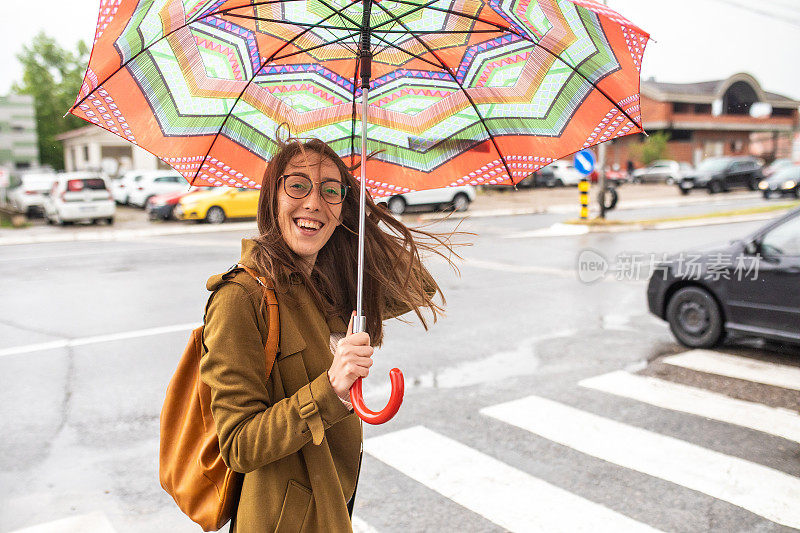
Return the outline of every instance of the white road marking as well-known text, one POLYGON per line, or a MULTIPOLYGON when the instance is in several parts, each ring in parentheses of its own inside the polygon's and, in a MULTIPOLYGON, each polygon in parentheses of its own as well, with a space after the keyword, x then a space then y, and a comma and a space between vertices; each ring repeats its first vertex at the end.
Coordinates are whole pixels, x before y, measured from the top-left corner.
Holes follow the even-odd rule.
POLYGON ((777 523, 800 529, 800 479, 782 472, 673 438, 661 435, 592 414, 543 398, 531 396, 522 399, 482 409, 481 413, 511 424, 588 455, 692 489, 743 508, 777 523))
POLYGON ((18 530, 12 533, 116 533, 110 522, 102 512, 96 512, 94 513, 62 519, 18 530))
POLYGON ((190 331, 203 324, 200 323, 189 323, 169 326, 165 326, 97 336, 72 339, 67 339, 0 349, 0 357, 19 354, 37 352, 61 348, 87 345, 136 338, 159 335, 183 331, 190 331))
POLYGON ((605 531, 657 531, 648 526, 527 474, 478 451, 421 426, 417 426, 365 440, 364 447, 366 452, 433 490, 510 531, 586 532, 605 531))
POLYGON ((378 533, 378 531, 363 520, 358 517, 354 515, 352 518, 352 525, 353 533, 378 533))
POLYGON ((502 237, 506 239, 521 239, 535 237, 558 237, 580 235, 584 235, 589 233, 589 227, 584 225, 557 223, 548 227, 529 231, 511 233, 502 237))
POLYGON ((677 355, 665 357, 661 361, 665 363, 690 369, 774 386, 795 390, 800 390, 800 367, 797 367, 765 362, 735 355, 696 349, 677 355))
POLYGON ((610 373, 582 380, 580 386, 623 397, 629 398, 659 407, 691 414, 745 427, 791 440, 800 442, 800 414, 784 409, 774 408, 752 402, 736 399, 720 394, 655 378, 635 375, 625 371, 617 371, 610 373))

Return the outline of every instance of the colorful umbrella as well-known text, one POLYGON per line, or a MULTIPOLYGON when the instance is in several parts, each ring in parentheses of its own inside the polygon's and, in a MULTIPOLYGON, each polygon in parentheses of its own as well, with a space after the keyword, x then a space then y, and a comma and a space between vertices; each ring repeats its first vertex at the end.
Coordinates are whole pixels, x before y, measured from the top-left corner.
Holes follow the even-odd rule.
MULTIPOLYGON (((92 55, 79 96, 71 112, 152 152, 196 185, 258 188, 265 164, 276 150, 275 135, 281 123, 289 122, 293 136, 321 138, 331 145, 341 157, 357 162, 362 154, 371 153, 368 178, 363 164, 361 181, 375 198, 446 185, 514 183, 556 159, 607 140, 642 131, 639 104, 640 65, 649 35, 614 11, 590 0, 102 0, 92 55)), ((366 421, 381 422, 399 406, 396 393, 384 413, 372 413, 362 405, 359 380, 356 408, 366 421)), ((362 318, 360 282, 357 315, 362 318)))

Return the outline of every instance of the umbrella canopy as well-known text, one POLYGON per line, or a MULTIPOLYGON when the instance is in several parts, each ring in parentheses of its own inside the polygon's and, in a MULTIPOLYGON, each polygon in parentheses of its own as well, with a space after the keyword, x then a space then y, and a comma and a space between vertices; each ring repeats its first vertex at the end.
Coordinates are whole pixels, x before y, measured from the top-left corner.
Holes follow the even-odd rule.
MULTIPOLYGON (((382 0, 372 5, 369 27, 372 56, 368 110, 368 152, 373 154, 366 186, 374 196, 452 185, 515 182, 554 160, 606 140, 641 131, 639 103, 639 70, 648 35, 618 14, 591 0, 382 0)), ((73 113, 151 151, 195 184, 259 188, 265 163, 276 150, 275 135, 281 123, 289 123, 293 137, 318 137, 331 145, 343 159, 360 160, 362 122, 359 44, 362 38, 363 8, 362 0, 103 0, 91 59, 73 113)))

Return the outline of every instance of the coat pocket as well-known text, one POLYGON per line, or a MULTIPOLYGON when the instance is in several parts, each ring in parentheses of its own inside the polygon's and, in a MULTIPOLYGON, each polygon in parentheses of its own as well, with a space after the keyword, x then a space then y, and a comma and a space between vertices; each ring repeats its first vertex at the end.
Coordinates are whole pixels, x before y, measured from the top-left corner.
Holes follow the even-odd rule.
POLYGON ((312 498, 312 494, 311 490, 290 479, 276 528, 274 533, 296 533, 300 532, 304 523, 311 505, 312 498))

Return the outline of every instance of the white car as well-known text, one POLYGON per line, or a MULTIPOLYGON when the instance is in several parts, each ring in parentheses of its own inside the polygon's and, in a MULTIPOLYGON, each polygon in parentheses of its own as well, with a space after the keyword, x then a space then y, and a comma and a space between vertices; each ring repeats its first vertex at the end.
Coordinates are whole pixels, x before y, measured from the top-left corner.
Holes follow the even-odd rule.
POLYGON ((554 186, 577 186, 583 177, 583 175, 576 169, 572 160, 562 159, 551 163, 544 168, 552 170, 554 180, 553 183, 554 186))
POLYGON ((181 191, 189 191, 189 185, 185 178, 176 172, 169 170, 162 170, 158 171, 146 171, 135 177, 131 188, 128 192, 128 203, 138 207, 144 208, 150 198, 162 194, 181 191))
POLYGON ((20 213, 28 215, 42 213, 45 199, 56 177, 54 172, 48 173, 29 173, 11 177, 11 185, 7 191, 7 198, 10 208, 20 213))
POLYGON ((44 203, 45 215, 49 224, 65 225, 82 220, 86 220, 96 223, 102 220, 109 224, 113 224, 116 206, 106 180, 95 173, 79 172, 58 174, 44 203))
POLYGON ((133 189, 136 178, 142 175, 146 171, 136 170, 132 170, 124 173, 120 178, 113 180, 112 185, 112 194, 116 203, 122 205, 128 205, 130 192, 133 189))
POLYGON ((468 185, 466 186, 448 187, 410 192, 377 199, 376 203, 386 205, 393 214, 400 215, 410 206, 429 206, 435 208, 447 208, 459 211, 466 211, 476 195, 476 191, 474 187, 468 185))

